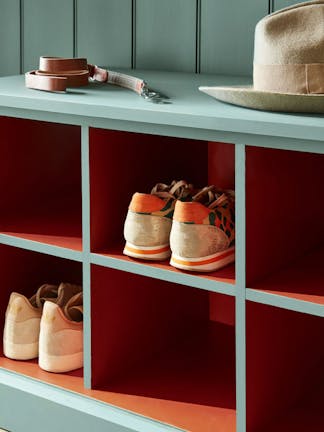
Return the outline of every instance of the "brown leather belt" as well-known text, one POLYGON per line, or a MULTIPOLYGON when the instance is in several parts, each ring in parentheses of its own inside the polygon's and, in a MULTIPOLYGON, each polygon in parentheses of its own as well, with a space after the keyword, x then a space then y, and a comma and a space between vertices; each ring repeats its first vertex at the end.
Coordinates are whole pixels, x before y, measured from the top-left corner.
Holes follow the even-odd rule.
POLYGON ((89 64, 85 58, 69 58, 47 57, 40 57, 39 69, 25 73, 25 81, 26 87, 39 90, 43 90, 53 92, 65 92, 68 87, 75 87, 86 86, 90 79, 101 82, 106 82, 130 89, 141 95, 146 99, 154 100, 155 102, 160 100, 160 95, 149 90, 144 80, 118 72, 108 71, 95 65, 89 64))
POLYGON ((87 62, 85 58, 78 58, 74 59, 49 57, 40 57, 39 70, 35 70, 25 73, 25 81, 26 87, 41 90, 56 92, 66 91, 67 87, 77 87, 87 85, 89 76, 90 76, 87 62))

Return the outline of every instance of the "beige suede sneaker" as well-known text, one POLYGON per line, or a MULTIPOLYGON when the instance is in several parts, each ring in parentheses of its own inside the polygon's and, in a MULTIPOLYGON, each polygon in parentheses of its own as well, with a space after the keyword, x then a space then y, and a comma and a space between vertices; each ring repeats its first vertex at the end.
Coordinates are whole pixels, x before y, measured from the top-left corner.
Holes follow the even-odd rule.
POLYGON ((182 270, 205 272, 215 271, 233 262, 235 258, 235 196, 234 191, 226 190, 221 190, 212 185, 200 190, 197 194, 193 196, 191 202, 185 202, 177 201, 175 208, 170 236, 170 244, 172 252, 170 263, 173 266, 182 270))
POLYGON ((36 293, 29 299, 23 295, 15 292, 11 293, 5 316, 5 323, 3 337, 3 345, 4 355, 9 358, 19 360, 26 360, 38 357, 38 346, 40 322, 43 304, 46 300, 51 298, 56 299, 58 292, 58 287, 54 285, 44 284, 38 289, 36 293))
POLYGON ((158 183, 153 188, 150 194, 136 192, 132 197, 128 210, 124 226, 124 237, 126 241, 125 247, 123 253, 133 258, 137 258, 147 260, 163 260, 169 257, 171 252, 170 250, 169 239, 174 209, 177 200, 190 200, 192 190, 193 186, 184 180, 177 181, 175 180, 170 184, 158 183))
POLYGON ((47 284, 42 285, 33 296, 29 299, 23 295, 15 292, 11 293, 5 317, 5 323, 3 335, 3 345, 4 355, 9 358, 17 360, 28 360, 38 357, 39 347, 39 342, 40 324, 44 302, 51 302, 56 303, 63 307, 69 300, 69 299, 82 290, 81 286, 61 282, 60 286, 47 284))
POLYGON ((46 371, 60 373, 69 371, 83 367, 83 304, 82 291, 74 296, 62 307, 50 301, 46 301, 44 305, 40 326, 39 347, 39 366, 46 371))

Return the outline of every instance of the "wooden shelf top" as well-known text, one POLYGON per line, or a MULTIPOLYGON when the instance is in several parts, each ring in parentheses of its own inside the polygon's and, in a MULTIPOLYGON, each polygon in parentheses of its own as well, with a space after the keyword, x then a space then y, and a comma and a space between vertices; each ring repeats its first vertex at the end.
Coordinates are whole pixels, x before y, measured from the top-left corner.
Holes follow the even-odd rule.
POLYGON ((239 85, 248 84, 252 81, 248 78, 198 74, 138 70, 134 71, 124 71, 145 79, 150 87, 161 92, 169 97, 168 104, 156 104, 148 102, 129 90, 105 84, 91 83, 87 87, 70 89, 64 94, 44 92, 25 88, 23 75, 0 78, 0 114, 7 115, 25 116, 17 110, 28 110, 38 114, 34 118, 45 119, 52 119, 59 122, 66 122, 104 127, 107 120, 134 122, 143 125, 143 132, 148 132, 147 125, 157 125, 182 128, 188 130, 197 129, 212 132, 219 132, 300 139, 318 141, 324 141, 324 115, 291 114, 264 112, 238 107, 220 102, 198 90, 199 85, 239 85), (65 116, 55 118, 53 114, 65 116))

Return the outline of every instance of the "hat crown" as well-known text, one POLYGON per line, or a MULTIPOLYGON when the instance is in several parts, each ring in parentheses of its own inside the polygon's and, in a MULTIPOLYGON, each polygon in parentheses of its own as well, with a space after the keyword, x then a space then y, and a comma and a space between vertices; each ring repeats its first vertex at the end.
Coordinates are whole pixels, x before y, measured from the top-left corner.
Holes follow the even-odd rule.
POLYGON ((324 0, 313 0, 283 9, 265 17, 257 24, 255 34, 255 49, 253 73, 253 86, 226 86, 200 87, 200 90, 222 101, 241 106, 264 110, 291 112, 324 113, 324 0))
POLYGON ((258 64, 295 64, 324 63, 324 0, 303 3, 281 10, 265 17, 257 24, 255 32, 255 43, 254 62, 258 64))
POLYGON ((254 86, 255 90, 285 93, 298 93, 302 94, 315 93, 323 93, 324 79, 324 0, 315 0, 288 7, 265 17, 257 24, 255 33, 254 68, 254 86))

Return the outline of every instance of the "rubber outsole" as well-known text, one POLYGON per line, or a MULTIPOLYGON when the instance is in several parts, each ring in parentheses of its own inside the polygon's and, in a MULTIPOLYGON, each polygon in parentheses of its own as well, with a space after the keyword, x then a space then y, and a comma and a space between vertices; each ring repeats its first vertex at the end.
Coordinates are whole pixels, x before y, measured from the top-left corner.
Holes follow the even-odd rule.
POLYGON ((169 244, 150 247, 140 246, 134 245, 126 241, 126 244, 123 253, 131 257, 146 260, 164 260, 170 257, 171 253, 169 244))
POLYGON ((196 258, 192 258, 182 257, 172 254, 170 262, 172 266, 182 270, 202 272, 206 272, 215 271, 220 269, 231 263, 235 261, 235 246, 232 247, 212 255, 196 258))

